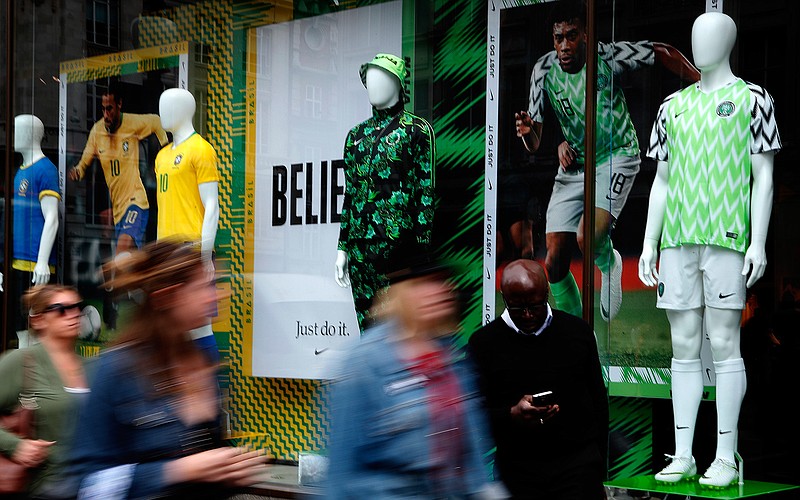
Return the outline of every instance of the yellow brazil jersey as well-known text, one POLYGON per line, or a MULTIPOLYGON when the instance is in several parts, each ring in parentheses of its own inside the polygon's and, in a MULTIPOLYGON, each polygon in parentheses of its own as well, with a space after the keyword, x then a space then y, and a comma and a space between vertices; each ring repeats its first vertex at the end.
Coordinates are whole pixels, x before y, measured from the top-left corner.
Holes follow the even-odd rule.
POLYGON ((158 212, 157 231, 157 238, 161 239, 175 236, 184 238, 188 241, 200 241, 205 210, 199 193, 198 184, 219 181, 218 160, 214 148, 198 134, 194 133, 186 140, 174 147, 172 142, 160 150, 156 159, 155 170, 158 184, 157 193, 158 212))
POLYGON ((102 120, 98 121, 92 128, 80 161, 77 166, 80 179, 95 156, 100 161, 109 190, 115 224, 119 223, 129 205, 135 205, 145 209, 149 208, 146 192, 141 179, 139 165, 139 141, 155 133, 162 146, 168 141, 166 132, 162 129, 159 116, 154 114, 143 115, 124 113, 121 117, 120 127, 112 133, 108 133, 102 120))

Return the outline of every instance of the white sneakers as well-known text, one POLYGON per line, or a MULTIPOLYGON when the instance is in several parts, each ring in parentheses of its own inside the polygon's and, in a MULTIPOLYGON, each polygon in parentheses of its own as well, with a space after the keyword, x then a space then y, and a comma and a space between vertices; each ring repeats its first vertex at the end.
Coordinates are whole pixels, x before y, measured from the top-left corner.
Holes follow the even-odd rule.
POLYGON ((615 318, 621 309, 622 299, 622 286, 621 282, 623 265, 621 256, 617 250, 613 248, 614 259, 614 263, 608 274, 601 272, 600 310, 602 319, 606 321, 615 318))
POLYGON ((655 475, 655 480, 660 482, 671 483, 676 483, 690 478, 697 474, 697 467, 694 457, 680 457, 667 454, 666 457, 672 462, 655 475))
MULTIPOLYGON (((736 482, 739 478, 739 473, 737 469, 736 464, 721 458, 716 458, 705 472, 699 479, 699 484, 704 487, 715 488, 725 488, 736 482)), ((694 457, 679 457, 672 455, 666 455, 672 462, 655 475, 655 480, 664 483, 676 483, 693 478, 697 473, 697 467, 694 457)))
POLYGON ((721 458, 716 458, 707 470, 699 480, 701 486, 716 488, 724 488, 729 486, 738 480, 739 475, 736 464, 721 458))

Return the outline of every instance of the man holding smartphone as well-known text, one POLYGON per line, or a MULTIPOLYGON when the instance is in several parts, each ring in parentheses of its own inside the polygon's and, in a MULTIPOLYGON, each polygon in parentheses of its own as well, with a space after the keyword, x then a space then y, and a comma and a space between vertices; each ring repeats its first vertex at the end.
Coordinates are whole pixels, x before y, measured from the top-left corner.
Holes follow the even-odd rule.
POLYGON ((545 271, 535 260, 520 259, 507 264, 501 279, 501 290, 506 307, 501 316, 474 333, 468 342, 468 353, 477 368, 480 389, 483 394, 496 444, 495 470, 515 498, 604 499, 605 493, 603 482, 607 477, 608 401, 593 329, 583 320, 550 307, 548 303, 549 290, 545 271))

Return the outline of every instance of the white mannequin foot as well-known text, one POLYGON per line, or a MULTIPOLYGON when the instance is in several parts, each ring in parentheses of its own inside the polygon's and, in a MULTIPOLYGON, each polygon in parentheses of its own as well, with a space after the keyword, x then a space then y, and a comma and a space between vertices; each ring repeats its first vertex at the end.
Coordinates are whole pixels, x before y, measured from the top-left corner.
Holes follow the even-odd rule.
POLYGON ((672 462, 655 475, 655 480, 659 482, 670 483, 676 483, 690 478, 698 473, 694 457, 679 457, 667 454, 666 457, 672 462))
POLYGON ((699 480, 701 486, 713 488, 725 488, 731 485, 738 480, 739 475, 736 464, 721 458, 716 458, 710 466, 699 480))

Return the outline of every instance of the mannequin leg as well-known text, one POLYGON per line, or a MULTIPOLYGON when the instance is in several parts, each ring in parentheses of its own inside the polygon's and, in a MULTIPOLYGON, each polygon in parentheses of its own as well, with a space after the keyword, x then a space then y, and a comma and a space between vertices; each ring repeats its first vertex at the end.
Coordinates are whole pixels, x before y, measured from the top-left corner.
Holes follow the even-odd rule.
POLYGON ((740 332, 739 323, 741 316, 741 310, 718 309, 709 307, 705 310, 714 361, 716 380, 717 439, 715 460, 700 480, 700 484, 721 487, 726 486, 738 478, 735 458, 738 436, 738 421, 742 402, 746 389, 746 376, 744 363, 740 350, 740 332))
POLYGON ((747 386, 744 362, 742 358, 723 361, 714 361, 716 377, 716 393, 717 425, 718 433, 717 437, 716 458, 722 458, 732 463, 734 462, 734 454, 736 450, 738 434, 738 422, 741 405, 747 386))
POLYGON ((741 310, 719 309, 708 307, 705 312, 715 369, 716 379, 716 400, 718 429, 716 457, 733 462, 736 445, 739 413, 746 388, 746 378, 744 362, 741 356, 740 343, 740 326, 741 310))
POLYGON ((699 405, 702 398, 703 385, 702 368, 700 358, 700 349, 702 338, 702 309, 695 309, 687 311, 668 310, 667 314, 670 324, 673 349, 672 370, 672 401, 675 430, 675 453, 670 464, 654 476, 657 481, 668 482, 678 482, 697 474, 696 464, 692 454, 694 432, 699 405))
POLYGON ((702 367, 700 359, 688 360, 680 360, 672 358, 672 401, 675 429, 675 455, 681 457, 692 457, 693 441, 697 414, 702 397, 703 387, 702 367))
POLYGON ((672 373, 672 399, 675 424, 676 456, 692 456, 692 449, 696 417, 702 397, 703 385, 702 370, 700 360, 700 351, 702 339, 703 323, 702 309, 694 309, 687 311, 668 310, 667 314, 671 329, 671 337, 673 350, 672 373))

